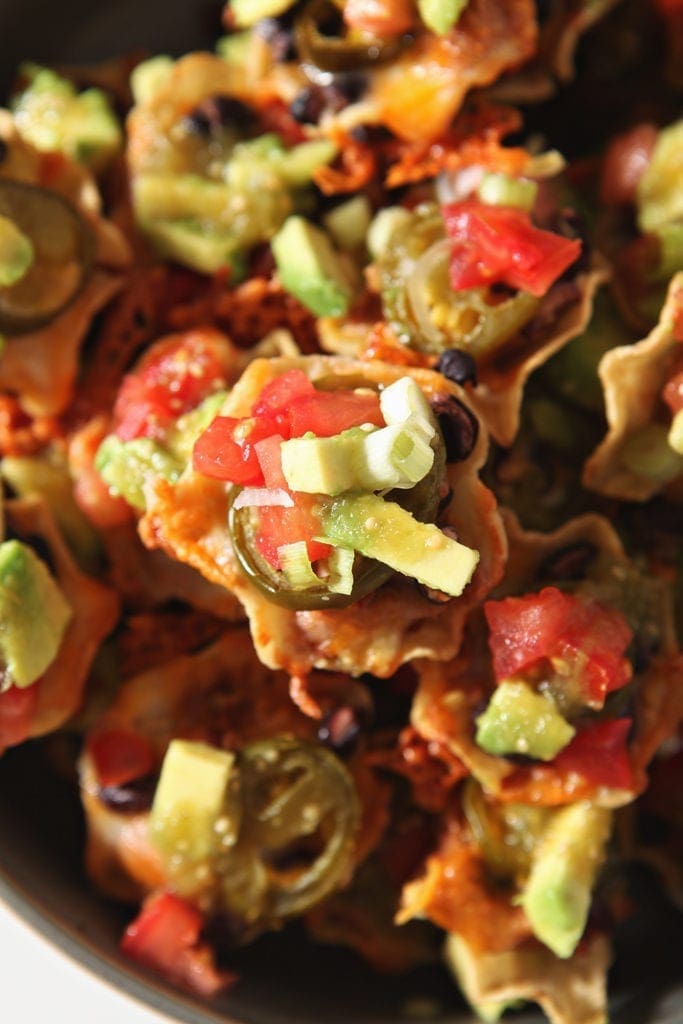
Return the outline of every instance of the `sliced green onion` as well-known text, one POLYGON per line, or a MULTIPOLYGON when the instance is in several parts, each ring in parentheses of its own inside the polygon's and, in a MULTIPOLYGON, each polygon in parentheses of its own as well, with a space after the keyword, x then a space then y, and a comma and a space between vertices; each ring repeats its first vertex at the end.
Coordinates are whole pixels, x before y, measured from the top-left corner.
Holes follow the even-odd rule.
POLYGON ((353 571, 355 559, 355 553, 352 549, 343 547, 334 547, 328 559, 328 566, 329 576, 326 582, 329 590, 333 593, 348 595, 352 594, 354 585, 353 571))
POLYGON ((307 552, 307 546, 305 541, 299 541, 280 546, 277 550, 281 570, 289 586, 294 590, 306 590, 312 587, 319 587, 322 581, 314 572, 307 552))
POLYGON ((529 212, 532 208, 537 197, 538 187, 535 181, 524 178, 517 178, 502 173, 486 172, 483 177, 478 188, 478 196, 481 201, 489 205, 514 206, 529 212))

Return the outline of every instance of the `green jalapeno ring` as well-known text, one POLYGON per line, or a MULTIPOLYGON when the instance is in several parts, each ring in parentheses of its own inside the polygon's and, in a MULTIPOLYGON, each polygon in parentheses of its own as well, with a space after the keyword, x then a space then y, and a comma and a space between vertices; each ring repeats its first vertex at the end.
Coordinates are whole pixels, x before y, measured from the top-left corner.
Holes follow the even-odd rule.
POLYGON ((271 923, 303 913, 326 896, 344 881, 351 866, 356 836, 360 820, 360 803, 352 777, 336 755, 321 745, 284 736, 278 736, 246 745, 238 754, 242 805, 247 809, 236 846, 226 856, 221 885, 225 906, 253 920, 256 913, 261 923, 271 923))
MULTIPOLYGON (((233 549, 241 569, 249 580, 272 602, 292 610, 344 609, 377 589, 394 574, 391 568, 376 560, 357 555, 354 567, 354 587, 350 595, 330 592, 322 579, 320 589, 295 590, 288 586, 283 574, 274 569, 257 551, 254 543, 257 517, 250 508, 235 510, 234 502, 242 488, 236 486, 231 489, 228 508, 228 529, 233 549)), ((445 446, 439 434, 434 461, 430 471, 425 478, 409 490, 393 490, 386 497, 409 511, 421 522, 434 521, 440 504, 440 487, 445 471, 445 446)))
POLYGON ((0 178, 0 214, 12 221, 31 242, 35 253, 34 263, 16 284, 0 288, 0 332, 13 336, 36 330, 50 322, 75 301, 87 282, 95 259, 95 241, 92 230, 76 207, 60 194, 33 184, 0 178))
POLYGON ((301 62, 330 73, 349 72, 391 60, 398 55, 407 42, 412 42, 412 37, 406 36, 387 38, 375 37, 356 40, 342 36, 326 35, 320 28, 331 15, 339 15, 339 6, 329 0, 312 0, 304 8, 295 25, 295 33, 297 48, 301 62))

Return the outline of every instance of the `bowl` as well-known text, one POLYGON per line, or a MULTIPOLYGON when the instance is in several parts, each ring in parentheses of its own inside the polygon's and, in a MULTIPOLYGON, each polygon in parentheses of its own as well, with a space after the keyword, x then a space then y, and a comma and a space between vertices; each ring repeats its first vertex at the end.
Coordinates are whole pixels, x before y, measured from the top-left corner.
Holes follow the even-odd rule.
MULTIPOLYGON (((208 1003, 186 995, 122 957, 117 944, 130 912, 103 899, 87 882, 82 864, 83 822, 75 784, 57 774, 41 743, 33 742, 7 753, 0 761, 0 897, 38 932, 94 974, 175 1021, 200 1024, 230 1021, 240 1024, 390 1024, 421 1017, 438 1024, 464 1024, 473 1020, 444 967, 419 968, 402 977, 378 976, 350 952, 310 944, 295 924, 282 933, 265 936, 235 955, 234 966, 241 980, 230 992, 208 1003)), ((68 0, 47 7, 36 0, 0 0, 0 93, 5 94, 17 64, 24 59, 48 62, 96 62, 132 49, 176 53, 211 45, 219 31, 221 3, 211 2, 117 0, 116 4, 94 4, 81 0, 68 0)), ((610 976, 611 1024, 674 1024, 683 1020, 683 983, 682 978, 683 916, 668 903, 654 872, 634 864, 628 876, 642 910, 616 935, 616 961, 610 976)), ((514 1015, 515 1024, 541 1024, 542 1016, 531 1008, 514 1015)))

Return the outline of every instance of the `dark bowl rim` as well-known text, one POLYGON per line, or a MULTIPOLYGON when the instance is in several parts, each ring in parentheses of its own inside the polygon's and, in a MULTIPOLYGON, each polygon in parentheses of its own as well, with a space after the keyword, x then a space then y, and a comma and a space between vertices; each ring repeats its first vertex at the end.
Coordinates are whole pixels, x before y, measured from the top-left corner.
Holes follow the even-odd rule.
POLYGON ((53 954, 62 953, 74 967, 84 968, 92 978, 106 985, 117 993, 139 1003, 143 1008, 153 1010, 167 1018, 170 1024, 245 1024, 236 1018, 213 1010, 208 1002, 203 1006, 197 1006, 196 997, 186 997, 177 989, 166 989, 161 981, 157 984, 131 962, 129 967, 102 953, 81 929, 40 904, 21 883, 14 880, 4 866, 0 863, 0 907, 9 910, 22 923, 44 940, 53 954))

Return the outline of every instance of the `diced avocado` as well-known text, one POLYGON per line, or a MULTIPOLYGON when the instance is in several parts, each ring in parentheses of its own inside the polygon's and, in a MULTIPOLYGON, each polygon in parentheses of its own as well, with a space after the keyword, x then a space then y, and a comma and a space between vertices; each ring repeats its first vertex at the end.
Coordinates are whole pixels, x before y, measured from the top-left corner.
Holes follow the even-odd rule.
POLYGON ((161 221, 141 223, 141 226, 159 254, 166 259, 172 260, 201 273, 210 274, 229 266, 231 273, 230 281, 237 284, 245 275, 245 262, 237 239, 228 231, 219 231, 208 228, 194 221, 161 221))
POLYGON ((244 65, 248 60, 252 45, 253 39, 253 35, 250 30, 246 30, 229 34, 221 37, 217 40, 215 49, 218 56, 230 64, 244 65))
POLYGON ((575 730, 562 716, 550 698, 533 690, 526 683, 507 680, 500 683, 494 691, 486 710, 476 720, 477 726, 476 741, 480 748, 494 755, 520 754, 546 761, 552 760, 560 750, 566 746, 575 734, 575 730))
POLYGON ((125 442, 110 434, 100 445, 95 458, 95 467, 113 495, 122 497, 133 507, 143 511, 146 507, 144 489, 149 480, 161 477, 171 482, 176 482, 182 472, 182 466, 156 442, 148 438, 139 438, 125 442))
POLYGON ((133 190, 134 205, 138 223, 162 254, 201 272, 210 273, 226 265, 231 267, 234 282, 244 271, 244 255, 253 245, 271 238, 291 211, 292 201, 289 191, 278 175, 275 166, 265 161, 249 162, 245 161, 229 161, 226 170, 228 181, 213 181, 194 174, 142 174, 135 180, 133 190))
POLYGON ((673 124, 661 130, 658 134, 649 163, 638 184, 637 193, 638 224, 642 232, 654 232, 667 223, 679 220, 683 217, 683 190, 680 183, 683 172, 683 118, 673 124))
POLYGON ((531 870, 519 901, 524 910, 536 937, 562 959, 572 955, 583 933, 590 906, 592 890, 597 872, 605 856, 605 848, 610 833, 612 811, 585 801, 566 806, 554 813, 543 834, 533 857, 531 870))
POLYGON ((660 245, 659 264, 656 273, 659 280, 667 281, 677 272, 683 270, 683 222, 664 223, 656 232, 660 245))
POLYGON ((670 482, 683 474, 683 456, 669 444, 669 433, 666 424, 655 422, 650 422, 644 424, 625 439, 620 454, 620 462, 632 473, 663 484, 670 482))
POLYGON ((0 656, 6 667, 6 673, 12 683, 21 688, 31 685, 44 673, 56 656, 67 626, 72 616, 71 607, 45 564, 27 544, 13 539, 0 543, 0 656))
POLYGON ((421 18, 425 25, 434 32, 440 35, 445 35, 455 26, 467 4, 468 0, 417 0, 418 10, 421 18))
POLYGON ((130 86, 135 104, 148 103, 163 84, 174 66, 174 59, 167 55, 157 55, 139 63, 132 71, 130 75, 130 86))
POLYGON ((230 7, 236 26, 242 28, 248 28, 264 18, 278 17, 294 5, 294 0, 230 0, 230 7))
POLYGON ((683 409, 679 409, 674 416, 672 420, 668 436, 668 445, 678 454, 683 456, 683 409))
POLYGON ((215 827, 223 809, 227 789, 235 761, 234 754, 203 743, 173 739, 166 752, 150 815, 150 835, 155 846, 170 858, 180 855, 194 861, 201 861, 209 856, 216 841, 215 827))
POLYGON ((80 565, 87 571, 97 571, 100 562, 101 544, 97 533, 75 501, 73 481, 66 465, 57 461, 48 461, 47 457, 28 457, 6 456, 0 464, 0 474, 19 497, 26 497, 32 494, 38 494, 44 497, 51 508, 58 526, 80 565))
POLYGON ((20 76, 28 81, 28 86, 12 98, 11 105, 19 133, 39 150, 48 151, 57 150, 95 170, 99 170, 120 150, 122 143, 122 131, 108 98, 101 89, 91 88, 79 93, 71 83, 47 68, 28 63, 21 66, 20 76))
POLYGON ((434 462, 434 451, 423 436, 421 425, 414 426, 409 422, 377 429, 353 428, 328 438, 312 436, 292 439, 281 443, 282 470, 290 488, 304 493, 336 495, 349 491, 370 491, 397 488, 411 488, 428 474, 434 462))
POLYGON ((190 461, 194 444, 198 437, 204 432, 219 413, 227 396, 227 391, 218 391, 204 399, 200 405, 180 417, 170 429, 165 438, 165 445, 171 455, 184 465, 190 461))
POLYGON ((15 284, 24 276, 34 261, 34 248, 31 241, 16 225, 11 219, 0 215, 0 286, 6 287, 15 284))
POLYGON ((281 178, 288 185, 293 187, 305 185, 311 181, 315 171, 331 162, 336 156, 338 152, 338 145, 330 139, 316 139, 300 143, 284 151, 282 155, 276 162, 276 167, 281 178))
POLYGON ((272 240, 271 246, 283 287, 317 316, 341 316, 347 312, 352 299, 352 287, 342 264, 327 235, 302 217, 297 215, 289 217, 272 240))
POLYGON ((324 216, 323 223, 334 241, 340 248, 351 251, 360 249, 366 245, 367 234, 370 224, 372 213, 369 201, 365 195, 360 194, 349 199, 334 208, 324 216))
POLYGON ((397 504, 371 494, 342 496, 335 499, 322 509, 323 533, 330 541, 382 562, 398 572, 413 578, 429 587, 454 596, 461 594, 475 571, 479 558, 478 552, 450 538, 433 524, 419 522, 407 511, 397 504))

